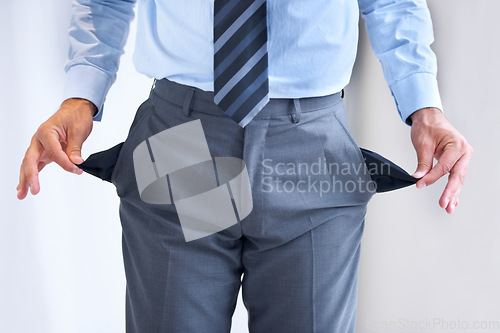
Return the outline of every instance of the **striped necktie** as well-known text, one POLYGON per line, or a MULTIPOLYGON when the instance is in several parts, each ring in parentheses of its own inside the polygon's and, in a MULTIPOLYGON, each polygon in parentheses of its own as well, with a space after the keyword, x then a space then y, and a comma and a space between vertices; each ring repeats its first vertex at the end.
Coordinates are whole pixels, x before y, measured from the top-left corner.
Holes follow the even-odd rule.
POLYGON ((267 103, 269 99, 267 40, 267 9, 265 0, 215 0, 214 13, 214 101, 228 116, 237 122, 240 126, 245 127, 252 119, 267 103))

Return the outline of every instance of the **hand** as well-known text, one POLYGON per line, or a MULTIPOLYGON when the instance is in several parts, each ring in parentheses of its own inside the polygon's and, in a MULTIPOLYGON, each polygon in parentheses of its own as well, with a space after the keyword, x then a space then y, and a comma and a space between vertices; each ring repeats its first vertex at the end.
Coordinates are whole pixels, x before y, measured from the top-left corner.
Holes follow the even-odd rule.
POLYGON ((38 174, 45 166, 53 161, 60 165, 64 170, 78 174, 84 172, 72 163, 82 163, 81 151, 82 145, 91 132, 93 124, 93 117, 97 111, 96 106, 87 100, 74 98, 64 101, 58 111, 42 124, 41 124, 32 138, 21 165, 19 183, 17 187, 17 197, 22 200, 26 197, 29 189, 31 189, 31 194, 36 195, 40 190, 39 179, 38 174))
POLYGON ((439 109, 435 108, 424 108, 415 112, 410 116, 412 121, 411 134, 411 139, 417 154, 418 162, 417 170, 412 176, 417 178, 424 177, 416 183, 418 188, 433 184, 440 178, 449 173, 448 182, 439 201, 440 206, 445 209, 449 214, 453 213, 454 209, 459 203, 458 197, 465 179, 469 163, 473 150, 466 140, 450 123, 439 109), (433 166, 433 158, 437 159, 437 164, 433 166))

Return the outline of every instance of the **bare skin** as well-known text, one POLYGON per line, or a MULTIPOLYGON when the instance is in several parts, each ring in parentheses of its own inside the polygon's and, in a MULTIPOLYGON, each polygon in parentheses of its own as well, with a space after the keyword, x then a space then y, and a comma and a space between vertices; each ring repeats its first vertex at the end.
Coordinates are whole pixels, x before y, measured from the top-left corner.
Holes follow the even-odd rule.
POLYGON ((455 207, 460 203, 458 198, 466 176, 469 163, 473 150, 466 140, 450 123, 439 109, 433 108, 425 108, 415 112, 410 116, 412 121, 411 134, 411 139, 417 154, 418 164, 417 169, 413 176, 417 178, 422 177, 416 184, 419 189, 427 185, 431 185, 444 175, 449 174, 448 181, 442 194, 439 200, 439 205, 450 214, 454 211, 455 207), (437 159, 437 163, 433 165, 433 158, 437 159))
MULTIPOLYGON (((83 143, 91 133, 93 122, 92 118, 97 112, 96 105, 84 99, 69 99, 63 102, 59 110, 40 126, 32 138, 31 143, 22 162, 21 166, 17 197, 22 200, 27 196, 29 189, 32 195, 36 195, 40 190, 39 173, 45 165, 55 162, 66 171, 80 174, 84 172, 74 164, 82 163, 81 150, 83 143)), ((411 129, 411 138, 417 154, 418 162, 417 169, 413 176, 417 178, 424 177, 417 182, 418 189, 430 185, 446 174, 450 174, 447 184, 439 201, 440 206, 451 214, 459 202, 458 197, 466 176, 469 163, 473 150, 462 135, 452 126, 440 110, 435 108, 425 108, 412 113, 411 118, 413 123, 411 129), (438 161, 436 165, 432 165, 434 157, 438 161)))
POLYGON ((27 195, 29 188, 32 195, 36 195, 40 190, 39 178, 38 174, 48 163, 55 162, 65 170, 69 172, 80 174, 84 172, 73 163, 82 163, 81 150, 83 143, 90 134, 93 126, 93 116, 97 111, 96 105, 84 99, 68 99, 62 103, 61 108, 45 122, 41 124, 32 138, 21 165, 19 183, 16 188, 18 192, 17 195, 18 199, 24 199, 27 195))

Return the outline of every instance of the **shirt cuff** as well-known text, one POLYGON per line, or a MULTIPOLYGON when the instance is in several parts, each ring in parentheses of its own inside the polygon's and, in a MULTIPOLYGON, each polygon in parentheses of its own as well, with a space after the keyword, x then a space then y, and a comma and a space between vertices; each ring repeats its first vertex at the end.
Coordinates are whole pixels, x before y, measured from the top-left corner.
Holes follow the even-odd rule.
POLYGON ((76 65, 71 67, 67 70, 66 77, 65 88, 63 97, 63 101, 72 98, 80 98, 88 100, 94 104, 98 109, 97 115, 93 116, 93 121, 101 121, 103 106, 106 97, 111 85, 111 78, 104 72, 95 67, 87 65, 76 65))
POLYGON ((398 111, 401 118, 406 124, 410 125, 412 124, 410 116, 414 112, 423 108, 432 107, 437 108, 443 111, 442 103, 440 96, 436 77, 430 73, 416 73, 396 82, 390 87, 393 96, 395 100, 398 111))

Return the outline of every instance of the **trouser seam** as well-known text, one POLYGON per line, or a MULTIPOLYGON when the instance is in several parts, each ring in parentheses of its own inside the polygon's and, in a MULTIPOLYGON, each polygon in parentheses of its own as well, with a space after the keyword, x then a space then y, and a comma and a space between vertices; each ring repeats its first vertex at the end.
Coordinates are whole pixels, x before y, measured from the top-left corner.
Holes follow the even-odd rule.
POLYGON ((311 240, 311 265, 312 265, 311 269, 312 273, 311 278, 312 279, 311 284, 311 333, 312 333, 316 332, 315 323, 315 318, 316 314, 315 307, 315 263, 314 259, 315 255, 314 239, 313 235, 314 229, 310 229, 312 230, 309 232, 311 240))

